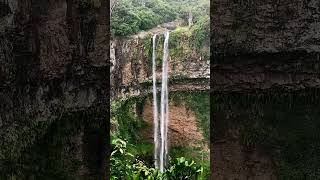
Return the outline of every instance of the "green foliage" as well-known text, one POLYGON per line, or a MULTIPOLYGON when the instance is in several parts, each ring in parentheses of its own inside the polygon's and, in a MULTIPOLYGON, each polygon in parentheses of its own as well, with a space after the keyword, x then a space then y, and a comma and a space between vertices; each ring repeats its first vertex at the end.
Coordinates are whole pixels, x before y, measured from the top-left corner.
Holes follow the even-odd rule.
POLYGON ((140 162, 136 162, 136 160, 133 155, 129 152, 127 150, 127 143, 124 141, 120 139, 116 139, 112 140, 113 151, 112 151, 110 160, 111 162, 111 178, 112 180, 121 179, 136 179, 137 176, 140 175, 141 171, 145 169, 141 163, 140 162))
POLYGON ((170 167, 163 174, 157 169, 146 166, 144 162, 135 157, 128 149, 128 143, 118 138, 112 140, 112 151, 110 161, 111 159, 111 180, 123 179, 132 180, 142 180, 146 179, 151 180, 155 180, 160 179, 158 180, 183 179, 192 179, 203 180, 208 178, 208 174, 206 174, 205 167, 198 165, 192 160, 187 160, 183 157, 174 159, 170 163, 170 167))
POLYGON ((170 39, 169 43, 170 49, 170 54, 173 59, 179 58, 183 57, 187 59, 191 57, 194 52, 198 53, 202 56, 204 60, 208 60, 209 58, 209 46, 210 38, 209 34, 210 32, 209 28, 210 24, 210 20, 208 15, 205 15, 200 18, 198 22, 193 25, 191 29, 187 27, 178 27, 173 31, 170 34, 170 39))
POLYGON ((210 108, 209 93, 207 92, 197 92, 199 93, 194 93, 191 97, 188 105, 194 110, 197 117, 197 119, 204 134, 205 139, 209 141, 209 137, 210 131, 209 126, 210 128, 210 108))
POLYGON ((181 43, 186 43, 188 44, 189 42, 191 34, 191 32, 188 27, 177 27, 175 30, 170 33, 170 39, 169 43, 170 49, 174 49, 174 51, 177 51, 182 52, 182 51, 181 43), (186 39, 188 42, 185 42, 186 39))
POLYGON ((209 46, 210 34, 210 19, 209 15, 207 15, 199 17, 199 20, 194 25, 192 28, 192 41, 197 49, 200 49, 205 45, 209 46))
MULTIPOLYGON (((140 0, 136 2, 128 0, 121 0, 113 11, 111 19, 111 29, 112 33, 116 36, 127 36, 135 33, 142 30, 147 30, 156 26, 156 25, 175 20, 176 19, 181 19, 187 22, 188 20, 189 12, 192 12, 194 24, 198 23, 203 24, 203 17, 209 17, 209 9, 210 5, 208 0, 140 0)), ((210 31, 209 30, 208 25, 206 30, 210 31)))
MULTIPOLYGON (((141 20, 139 16, 132 10, 128 4, 124 3, 119 3, 119 5, 115 11, 113 12, 111 24, 111 29, 112 33, 118 36, 124 36, 135 33, 138 31, 139 31, 140 22, 141 20)), ((126 1, 120 1, 123 2, 128 2, 126 1)))
POLYGON ((166 179, 183 179, 187 180, 191 179, 204 180, 208 178, 207 175, 206 175, 203 167, 198 165, 192 160, 187 160, 186 158, 182 157, 174 159, 171 163, 171 167, 165 172, 165 175, 166 179))
MULTIPOLYGON (((135 98, 119 100, 112 102, 111 115, 112 119, 112 131, 111 133, 113 138, 112 143, 113 145, 111 161, 112 167, 111 171, 112 179, 194 179, 208 179, 209 169, 208 155, 207 152, 203 152, 199 149, 173 148, 170 152, 170 157, 186 157, 191 158, 194 160, 176 159, 174 158, 169 164, 168 170, 164 173, 160 173, 158 169, 149 168, 153 166, 153 155, 154 147, 152 143, 146 142, 139 137, 137 131, 146 125, 136 114, 136 107, 143 107, 145 100, 144 96, 143 97, 135 98), (126 139, 126 142, 120 139, 126 139)), ((187 101, 188 107, 198 113, 206 112, 196 117, 200 117, 199 124, 203 121, 209 121, 208 93, 200 92, 193 93, 171 93, 170 97, 175 95, 182 101, 187 101)), ((201 129, 204 125, 200 125, 201 129)))
POLYGON ((193 21, 196 23, 200 17, 205 15, 209 15, 210 1, 206 0, 167 0, 170 5, 174 8, 178 15, 178 19, 179 18, 185 21, 185 24, 187 24, 189 15, 189 12, 191 12, 193 16, 193 21))
POLYGON ((171 93, 172 97, 176 103, 180 102, 185 101, 187 106, 194 111, 197 118, 198 123, 201 129, 206 140, 207 141, 209 141, 210 129, 209 130, 210 124, 210 104, 209 93, 207 92, 173 92, 175 93, 171 93))
POLYGON ((135 142, 138 138, 138 134, 136 133, 139 128, 143 127, 143 122, 139 116, 138 117, 136 113, 135 112, 134 106, 142 108, 144 102, 144 98, 143 97, 141 98, 137 97, 137 98, 126 99, 122 99, 115 101, 114 100, 111 104, 111 134, 112 136, 116 136, 126 140, 130 142, 135 142))
POLYGON ((199 164, 203 168, 202 177, 208 177, 204 179, 209 179, 210 165, 209 159, 209 155, 207 151, 206 152, 203 148, 189 147, 174 147, 170 149, 170 157, 187 157, 190 159, 194 160, 196 164, 199 164))
MULTIPOLYGON (((144 56, 146 57, 147 61, 148 62, 145 62, 146 67, 147 71, 151 72, 152 68, 152 52, 153 48, 152 41, 152 37, 150 33, 143 38, 144 52, 144 56)), ((156 59, 156 66, 158 67, 162 67, 163 50, 164 36, 159 34, 156 39, 156 59)))
POLYGON ((135 11, 137 11, 136 13, 137 15, 140 19, 140 25, 139 29, 142 30, 146 30, 151 28, 155 26, 157 22, 159 22, 161 21, 161 17, 155 13, 155 12, 150 9, 146 8, 140 8, 135 11))
POLYGON ((121 0, 113 11, 111 19, 111 29, 112 33, 116 36, 127 36, 135 33, 142 30, 146 30, 151 28, 159 24, 170 21, 175 20, 176 16, 175 12, 166 1, 160 0, 153 0, 149 1, 143 0, 138 3, 135 3, 129 0, 121 0), (142 6, 143 3, 145 3, 145 6, 142 6))
POLYGON ((203 164, 209 164, 208 159, 209 159, 209 155, 208 152, 201 147, 183 147, 179 146, 177 147, 172 147, 169 152, 171 157, 187 157, 193 159, 196 163, 203 164))
POLYGON ((128 148, 131 153, 138 159, 142 160, 147 166, 151 166, 155 163, 153 161, 154 151, 154 146, 153 144, 149 142, 144 142, 142 139, 141 142, 132 146, 129 146, 128 148))

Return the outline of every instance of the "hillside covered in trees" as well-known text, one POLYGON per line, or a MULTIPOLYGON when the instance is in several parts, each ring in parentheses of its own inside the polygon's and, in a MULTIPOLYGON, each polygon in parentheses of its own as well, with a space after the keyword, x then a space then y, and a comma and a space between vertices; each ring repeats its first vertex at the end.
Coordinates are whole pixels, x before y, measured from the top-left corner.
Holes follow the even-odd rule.
POLYGON ((122 179, 132 177, 139 179, 209 179, 209 92, 209 58, 210 54, 209 45, 209 0, 192 0, 188 1, 178 0, 123 0, 115 2, 112 10, 111 23, 111 32, 112 36, 111 47, 111 82, 112 86, 111 97, 111 137, 112 141, 111 174, 111 179, 122 179), (158 145, 167 141, 166 152, 164 156, 158 155, 158 145), (157 133, 157 122, 159 122, 159 128, 167 128, 167 138, 164 134, 165 130, 157 133), (167 121, 167 126, 160 123, 166 120, 162 115, 164 111, 168 112, 167 121), (160 157, 164 157, 164 163, 161 167, 160 157), (162 91, 167 88, 167 97, 162 91), (164 110, 164 103, 167 103, 167 110, 164 110), (168 84, 164 83, 167 76, 168 84), (161 135, 161 141, 156 138, 161 135), (167 72, 163 69, 167 66, 167 72))
POLYGON ((191 11, 193 18, 194 24, 197 24, 193 27, 198 30, 206 30, 206 37, 209 37, 209 1, 205 0, 118 0, 115 4, 113 11, 112 9, 111 26, 111 31, 114 36, 126 36, 134 34, 140 31, 144 31, 152 28, 163 23, 173 21, 179 19, 183 20, 188 23, 189 14, 191 11))

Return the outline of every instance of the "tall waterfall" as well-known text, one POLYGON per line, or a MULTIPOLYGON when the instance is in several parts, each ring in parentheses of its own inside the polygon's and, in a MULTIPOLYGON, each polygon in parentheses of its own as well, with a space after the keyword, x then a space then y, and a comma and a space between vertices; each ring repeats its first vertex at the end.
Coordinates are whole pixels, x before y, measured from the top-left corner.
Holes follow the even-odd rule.
POLYGON ((164 171, 164 167, 166 163, 168 150, 167 142, 168 122, 168 54, 169 50, 168 46, 169 38, 169 32, 166 32, 165 36, 164 47, 163 59, 162 66, 162 78, 161 99, 160 125, 161 139, 160 160, 160 171, 162 172, 164 171))
POLYGON ((169 32, 165 32, 165 36, 162 66, 162 78, 161 95, 160 118, 160 132, 159 131, 159 124, 157 104, 157 97, 156 90, 157 92, 156 83, 156 67, 155 56, 156 58, 155 49, 156 35, 153 36, 153 54, 152 58, 153 68, 153 102, 154 124, 154 131, 155 153, 155 167, 160 169, 161 172, 164 172, 167 161, 168 153, 168 145, 167 141, 168 127, 169 114, 168 101, 168 66, 169 44, 169 32))
POLYGON ((153 82, 153 118, 154 136, 154 144, 155 148, 154 151, 155 167, 159 168, 159 149, 160 145, 159 136, 159 124, 158 113, 157 96, 156 77, 156 60, 155 62, 156 56, 156 35, 157 37, 156 33, 153 37, 153 43, 152 60, 152 64, 153 82))

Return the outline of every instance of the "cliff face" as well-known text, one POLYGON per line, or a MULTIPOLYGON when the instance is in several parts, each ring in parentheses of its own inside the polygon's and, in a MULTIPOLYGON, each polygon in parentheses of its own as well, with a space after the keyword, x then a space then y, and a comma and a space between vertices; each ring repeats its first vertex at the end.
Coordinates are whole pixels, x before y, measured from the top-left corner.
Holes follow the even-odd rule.
MULTIPOLYGON (((204 139, 204 133, 201 126, 199 122, 200 121, 196 115, 195 110, 188 107, 185 102, 179 104, 172 99, 169 105, 169 113, 169 117, 170 121, 168 127, 169 131, 168 132, 169 143, 170 149, 177 147, 190 148, 198 148, 204 151, 206 155, 209 155, 209 150, 207 146, 208 141, 204 139)), ((147 125, 147 127, 142 129, 140 133, 144 139, 151 143, 154 141, 153 136, 153 117, 152 100, 150 97, 145 103, 143 109, 143 120, 147 125)), ((209 120, 207 118, 207 123, 209 120)))
POLYGON ((314 152, 310 159, 318 159, 317 144, 307 152, 301 149, 306 145, 302 142, 308 141, 316 144, 319 142, 318 133, 313 131, 312 124, 319 124, 318 116, 313 113, 319 93, 318 89, 320 85, 319 62, 319 34, 320 2, 315 0, 304 1, 300 0, 287 1, 265 0, 249 1, 214 0, 211 4, 211 48, 213 64, 211 68, 211 76, 214 95, 211 100, 214 106, 212 135, 211 150, 213 179, 317 179, 318 169, 313 167, 318 166, 309 161, 307 153, 314 152), (299 159, 296 163, 289 159, 299 159), (299 152, 300 158, 295 155, 299 152))
MULTIPOLYGON (((168 139, 171 158, 182 156, 193 159, 198 162, 209 163, 208 137, 209 111, 209 77, 210 73, 209 54, 209 43, 203 43, 201 47, 197 48, 192 30, 187 27, 181 27, 181 22, 177 21, 167 23, 163 24, 146 32, 141 32, 129 37, 115 37, 111 42, 111 93, 112 103, 114 103, 114 121, 111 122, 112 130, 115 134, 120 134, 119 136, 126 139, 135 139, 132 143, 136 143, 137 150, 143 144, 151 144, 151 154, 145 146, 141 155, 152 167, 153 161, 153 129, 152 90, 153 80, 152 67, 153 35, 157 33, 156 44, 156 74, 158 91, 161 90, 162 66, 164 39, 164 34, 168 29, 170 30, 169 41, 168 77, 169 101, 169 111, 168 139), (126 115, 120 115, 127 113, 128 106, 134 109, 132 113, 140 118, 134 120, 126 115), (126 102, 124 106, 119 108, 120 102, 126 102)), ((158 96, 160 99, 160 92, 158 92, 158 96)))
POLYGON ((163 50, 164 33, 167 26, 174 30, 170 31, 169 48, 169 84, 170 82, 169 91, 205 90, 209 88, 209 76, 210 72, 209 57, 209 46, 208 44, 198 50, 193 46, 193 42, 191 37, 191 33, 189 29, 182 27, 177 27, 178 22, 173 22, 162 25, 147 32, 142 32, 136 35, 126 38, 115 38, 111 43, 111 61, 112 65, 111 70, 111 80, 113 97, 131 96, 150 93, 152 89, 152 38, 153 34, 158 34, 156 44, 157 79, 160 83, 161 78, 163 50))
POLYGON ((49 167, 60 168, 72 177, 79 176, 95 179, 101 179, 105 174, 105 145, 107 137, 104 127, 107 113, 107 99, 108 69, 107 58, 109 57, 107 44, 108 40, 107 14, 109 5, 104 1, 97 1, 93 4, 75 0, 41 1, 37 0, 29 1, 11 0, 8 5, 4 0, 0 2, 2 6, 9 8, 8 12, 0 17, 1 26, 0 39, 0 137, 0 177, 9 178, 9 176, 32 178, 50 178, 49 167), (44 149, 59 148, 48 140, 57 136, 65 137, 67 141, 56 140, 66 148, 47 153, 53 157, 61 154, 64 163, 59 165, 55 164, 46 157, 49 160, 42 165, 28 162, 47 155, 35 152, 41 147, 47 147, 44 149), (58 129, 67 122, 77 131, 69 135, 60 135, 58 129), (43 167, 39 173, 33 173, 39 166, 43 167), (74 159, 80 162, 77 167, 74 159))

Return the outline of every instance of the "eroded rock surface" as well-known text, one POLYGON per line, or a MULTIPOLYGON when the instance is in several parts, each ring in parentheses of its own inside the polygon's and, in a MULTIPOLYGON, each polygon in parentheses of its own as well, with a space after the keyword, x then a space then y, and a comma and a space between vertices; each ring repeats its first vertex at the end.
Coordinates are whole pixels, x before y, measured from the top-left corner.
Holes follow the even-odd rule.
MULTIPOLYGON (((152 85, 152 38, 153 34, 157 34, 156 48, 157 74, 157 79, 160 83, 161 77, 161 66, 163 54, 163 34, 169 26, 174 29, 182 23, 178 21, 168 23, 164 24, 149 31, 140 33, 127 38, 115 38, 111 43, 111 60, 112 64, 111 69, 111 75, 112 93, 113 91, 112 98, 127 96, 133 96, 150 93, 150 85, 152 85)), ((187 80, 190 83, 179 83, 184 85, 186 90, 194 88, 196 89, 209 90, 209 84, 210 67, 209 60, 209 45, 204 46, 201 50, 197 51, 192 42, 189 32, 182 33, 171 30, 169 42, 169 50, 170 54, 169 59, 169 83, 173 83, 168 87, 175 89, 173 87, 176 82, 187 80)))
MULTIPOLYGON (((168 136, 169 138, 169 144, 170 148, 177 147, 195 147, 203 149, 209 151, 199 124, 197 121, 197 118, 192 110, 187 108, 186 104, 175 104, 172 100, 169 105, 169 119, 170 119, 168 128, 169 128, 168 136)), ((153 143, 153 114, 152 105, 150 99, 145 102, 143 110, 143 119, 149 127, 144 129, 141 133, 149 142, 153 143)))

